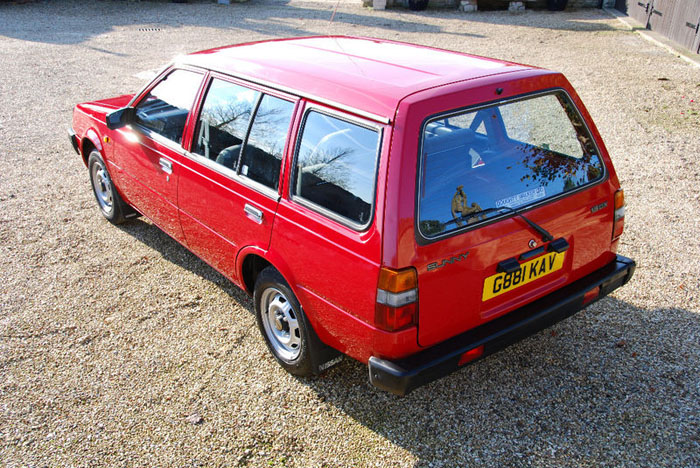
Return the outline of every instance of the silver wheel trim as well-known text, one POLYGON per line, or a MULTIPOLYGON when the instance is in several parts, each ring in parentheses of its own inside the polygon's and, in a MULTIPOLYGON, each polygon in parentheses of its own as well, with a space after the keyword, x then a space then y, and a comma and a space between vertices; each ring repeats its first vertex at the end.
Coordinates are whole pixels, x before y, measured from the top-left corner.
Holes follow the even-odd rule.
POLYGON ((91 177, 95 194, 99 205, 102 211, 108 215, 113 211, 113 190, 111 181, 105 168, 100 161, 96 161, 92 166, 91 171, 91 177))
POLYGON ((270 343, 277 355, 285 361, 292 361, 298 357, 301 351, 301 331, 299 327, 299 317, 292 307, 289 301, 282 292, 275 288, 271 287, 263 291, 260 304, 262 321, 265 332, 270 343))

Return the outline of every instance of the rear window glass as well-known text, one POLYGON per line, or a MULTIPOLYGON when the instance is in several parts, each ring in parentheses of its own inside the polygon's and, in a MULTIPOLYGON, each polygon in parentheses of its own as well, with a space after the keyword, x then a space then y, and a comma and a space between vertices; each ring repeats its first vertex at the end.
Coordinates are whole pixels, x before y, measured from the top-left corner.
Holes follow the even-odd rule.
POLYGON ((439 117, 431 120, 425 125, 422 140, 421 172, 419 192, 419 228, 422 235, 429 238, 460 229, 514 209, 523 208, 597 181, 603 177, 603 165, 587 129, 567 95, 561 91, 439 117))
POLYGON ((332 213, 348 220, 356 225, 365 226, 371 217, 374 197, 379 139, 379 134, 376 130, 365 127, 318 112, 312 111, 307 114, 299 147, 294 175, 292 193, 332 213))

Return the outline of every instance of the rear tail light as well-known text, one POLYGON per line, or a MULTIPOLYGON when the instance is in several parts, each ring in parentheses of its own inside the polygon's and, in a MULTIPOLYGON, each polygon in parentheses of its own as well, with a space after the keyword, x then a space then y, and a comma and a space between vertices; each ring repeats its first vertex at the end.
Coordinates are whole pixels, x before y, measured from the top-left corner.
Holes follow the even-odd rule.
POLYGON ((379 328, 389 331, 396 331, 416 324, 418 312, 418 294, 417 273, 414 268, 409 268, 397 270, 382 268, 379 275, 375 312, 375 325, 379 328))
POLYGON ((621 188, 620 190, 616 191, 614 197, 614 217, 613 240, 615 240, 620 237, 624 229, 625 206, 624 192, 621 188))

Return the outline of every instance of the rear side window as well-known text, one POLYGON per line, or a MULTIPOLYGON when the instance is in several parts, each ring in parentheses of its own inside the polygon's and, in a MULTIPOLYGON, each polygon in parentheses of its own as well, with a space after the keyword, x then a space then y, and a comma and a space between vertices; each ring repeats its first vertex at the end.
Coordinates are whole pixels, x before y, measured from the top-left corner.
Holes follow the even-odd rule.
POLYGON ((422 235, 429 238, 460 229, 506 212, 510 209, 523 208, 601 180, 604 174, 604 166, 586 126, 566 94, 562 92, 555 92, 434 118, 425 125, 422 137, 422 149, 419 188, 419 228, 422 235))
POLYGON ((264 95, 256 111, 248 138, 241 157, 240 174, 250 179, 276 190, 278 189, 281 164, 294 106, 292 102, 268 95, 264 95))
POLYGON ((203 76, 187 70, 175 70, 158 83, 136 107, 136 123, 181 145, 186 121, 203 76))
POLYGON ((378 151, 380 138, 377 130, 331 116, 315 111, 311 111, 306 115, 297 155, 292 187, 292 194, 310 202, 333 215, 339 216, 357 227, 365 226, 369 223, 372 212, 375 191, 378 151))

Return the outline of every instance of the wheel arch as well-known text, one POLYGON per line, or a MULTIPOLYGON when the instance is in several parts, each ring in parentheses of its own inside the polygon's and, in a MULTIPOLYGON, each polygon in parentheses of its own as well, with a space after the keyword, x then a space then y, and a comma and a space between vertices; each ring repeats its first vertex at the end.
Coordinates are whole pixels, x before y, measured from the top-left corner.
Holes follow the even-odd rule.
POLYGON ((266 251, 256 246, 249 246, 242 249, 237 258, 237 267, 240 274, 239 278, 246 291, 253 295, 255 283, 262 270, 270 266, 277 270, 289 287, 299 303, 307 319, 311 334, 310 345, 315 350, 312 354, 312 371, 316 376, 326 369, 340 362, 341 353, 327 343, 326 339, 320 338, 331 336, 314 312, 305 306, 303 302, 304 296, 300 292, 290 268, 282 258, 273 251, 266 251))
POLYGON ((250 247, 246 247, 239 254, 238 267, 240 282, 246 292, 253 296, 255 283, 260 272, 268 266, 272 266, 279 271, 280 270, 265 258, 265 252, 261 249, 250 247))
POLYGON ((81 142, 80 146, 82 159, 87 168, 88 163, 88 159, 90 154, 92 150, 97 149, 100 153, 103 159, 105 158, 104 150, 101 143, 100 138, 96 131, 92 127, 85 132, 85 133, 82 139, 80 140, 81 142))

